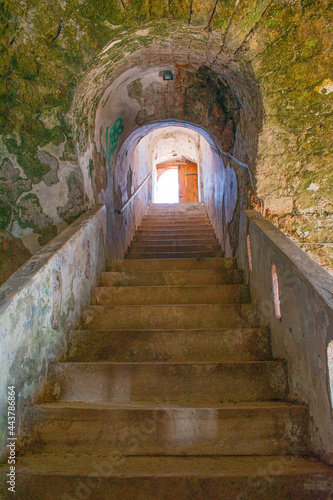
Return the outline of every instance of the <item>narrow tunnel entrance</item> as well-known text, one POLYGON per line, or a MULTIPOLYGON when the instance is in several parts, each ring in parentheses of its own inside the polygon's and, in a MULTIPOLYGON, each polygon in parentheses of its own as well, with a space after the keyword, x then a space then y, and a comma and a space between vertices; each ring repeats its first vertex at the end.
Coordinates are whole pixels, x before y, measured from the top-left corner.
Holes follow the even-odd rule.
MULTIPOLYGON (((215 139, 205 130, 194 124, 172 120, 156 122, 136 130, 124 142, 119 152, 113 175, 114 194, 117 199, 117 206, 126 205, 126 210, 109 225, 111 239, 113 243, 118 239, 119 231, 124 231, 125 249, 130 244, 133 232, 140 222, 149 204, 164 203, 204 203, 222 250, 228 257, 234 255, 237 245, 238 225, 238 213, 243 202, 246 207, 247 199, 247 178, 243 178, 244 172, 240 172, 239 181, 236 175, 236 170, 221 154, 215 139), (161 185, 173 177, 174 187, 167 187, 161 199, 161 185), (125 203, 142 184, 143 186, 130 204, 125 203), (176 194, 172 199, 165 197, 172 188, 176 194), (178 200, 177 200, 177 176, 178 180, 178 200)), ((111 199, 106 197, 105 202, 111 199)))

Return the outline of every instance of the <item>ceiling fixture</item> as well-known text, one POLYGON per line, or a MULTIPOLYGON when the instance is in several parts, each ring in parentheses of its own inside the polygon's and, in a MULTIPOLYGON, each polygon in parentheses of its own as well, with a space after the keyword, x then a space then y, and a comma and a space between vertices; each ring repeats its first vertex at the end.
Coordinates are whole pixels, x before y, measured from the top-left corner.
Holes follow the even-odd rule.
POLYGON ((162 72, 164 82, 165 81, 175 80, 174 79, 173 74, 171 70, 167 70, 162 72))

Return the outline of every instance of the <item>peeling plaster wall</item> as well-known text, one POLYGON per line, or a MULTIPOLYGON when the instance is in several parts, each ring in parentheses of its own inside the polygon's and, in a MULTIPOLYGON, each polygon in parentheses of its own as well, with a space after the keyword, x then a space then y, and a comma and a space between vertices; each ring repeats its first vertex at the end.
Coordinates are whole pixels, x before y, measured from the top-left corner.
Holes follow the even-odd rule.
POLYGON ((1 452, 7 436, 6 416, 7 412, 7 386, 15 385, 17 397, 18 417, 24 404, 29 403, 42 392, 47 375, 48 363, 53 360, 57 360, 64 349, 67 330, 76 325, 81 315, 81 306, 90 302, 90 293, 105 265, 105 247, 106 213, 105 207, 97 206, 82 216, 33 257, 0 288, 0 378, 1 390, 0 411, 1 419, 0 434, 1 452))
POLYGON ((258 302, 263 326, 269 326, 271 331, 273 356, 287 360, 289 384, 291 398, 308 404, 310 411, 311 440, 313 453, 332 464, 333 464, 333 408, 330 393, 330 384, 327 348, 333 339, 332 325, 333 321, 333 277, 303 252, 274 226, 255 212, 248 211, 241 214, 240 241, 238 256, 239 265, 245 269, 250 283, 252 299, 258 302), (279 285, 279 292, 281 307, 281 319, 275 317, 272 281, 272 264, 276 266, 279 285), (249 272, 247 241, 249 233, 253 271, 249 272))

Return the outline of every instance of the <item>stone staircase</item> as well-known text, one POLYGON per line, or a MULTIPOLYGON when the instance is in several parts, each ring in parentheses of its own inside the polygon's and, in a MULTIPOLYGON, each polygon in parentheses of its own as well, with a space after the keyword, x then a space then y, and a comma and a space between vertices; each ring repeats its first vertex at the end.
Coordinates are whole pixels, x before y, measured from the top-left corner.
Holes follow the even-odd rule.
POLYGON ((22 456, 18 461, 16 498, 39 500, 107 499, 120 500, 286 499, 329 499, 333 490, 332 469, 308 454, 308 434, 309 418, 307 406, 289 401, 285 362, 271 358, 269 331, 260 328, 255 308, 250 301, 249 287, 244 284, 242 271, 236 268, 234 259, 223 259, 213 229, 202 203, 150 207, 137 232, 125 260, 112 262, 108 271, 103 273, 90 305, 84 309, 81 329, 69 333, 65 358, 50 365, 48 383, 42 402, 26 408, 21 440, 22 456))

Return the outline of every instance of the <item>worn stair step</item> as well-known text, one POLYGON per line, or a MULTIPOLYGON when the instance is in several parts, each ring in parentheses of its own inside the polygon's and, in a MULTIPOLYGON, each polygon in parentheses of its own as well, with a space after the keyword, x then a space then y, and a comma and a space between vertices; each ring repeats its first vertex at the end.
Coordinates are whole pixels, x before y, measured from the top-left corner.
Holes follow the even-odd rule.
MULTIPOLYGON (((102 273, 100 279, 100 286, 136 286, 181 285, 185 286, 196 285, 218 285, 243 284, 243 271, 234 269, 229 270, 195 271, 190 270, 186 271, 141 271, 115 272, 111 271, 102 273)), ((138 262, 134 260, 126 262, 138 262)))
POLYGON ((171 220, 175 219, 190 220, 201 220, 210 221, 207 212, 194 213, 166 212, 154 212, 148 211, 142 218, 142 220, 151 219, 158 219, 162 220, 164 219, 171 220))
POLYGON ((156 253, 173 253, 177 252, 182 253, 190 253, 207 252, 215 253, 220 250, 218 244, 208 244, 202 243, 195 245, 188 244, 186 245, 169 245, 161 244, 163 245, 156 244, 149 246, 139 244, 141 243, 136 243, 129 248, 127 255, 130 255, 142 253, 146 253, 146 252, 151 254, 156 253))
POLYGON ((163 361, 180 362, 194 362, 199 359, 203 362, 234 362, 267 360, 271 358, 270 338, 267 329, 242 329, 206 330, 114 331, 75 330, 68 334, 67 343, 67 350, 63 360, 68 361, 95 362, 99 361, 138 362, 163 361))
POLYGON ((138 304, 146 304, 150 305, 159 304, 200 304, 209 303, 213 304, 230 303, 250 303, 250 291, 249 286, 245 285, 198 285, 196 286, 148 286, 116 287, 98 287, 94 289, 92 300, 92 305, 138 304))
POLYGON ((165 245, 172 246, 184 246, 188 245, 192 246, 205 244, 206 245, 218 245, 218 242, 216 238, 212 236, 208 238, 206 237, 194 238, 188 235, 186 238, 171 238, 168 236, 159 236, 151 238, 146 238, 142 235, 133 239, 132 244, 148 247, 154 246, 156 245, 161 246, 165 245))
POLYGON ((140 224, 139 230, 149 231, 158 229, 166 231, 181 230, 181 231, 186 230, 197 230, 201 231, 201 229, 209 229, 213 232, 212 226, 206 223, 179 222, 171 223, 164 221, 164 223, 158 223, 154 224, 152 223, 148 223, 140 224))
POLYGON ((210 218, 206 216, 202 217, 181 217, 183 216, 172 217, 164 215, 160 215, 162 216, 157 216, 151 217, 146 216, 141 219, 139 226, 144 225, 172 225, 177 224, 194 226, 198 223, 202 228, 206 227, 213 231, 213 226, 210 218))
POLYGON ((185 202, 183 203, 151 203, 147 209, 149 211, 158 210, 165 211, 169 210, 171 211, 190 212, 199 211, 203 210, 206 211, 206 207, 204 203, 202 202, 185 202))
MULTIPOLYGON (((332 468, 313 458, 286 455, 268 456, 186 457, 164 456, 116 456, 92 454, 77 454, 70 453, 56 454, 37 453, 24 456, 18 459, 15 498, 22 500, 29 498, 36 500, 45 500, 45 491, 49 500, 59 500, 59 491, 65 500, 87 498, 98 500, 109 499, 112 490, 112 500, 168 500, 205 500, 212 499, 227 500, 242 499, 279 500, 330 500, 333 489, 333 479, 332 468)), ((3 487, 2 493, 5 500, 12 499, 13 495, 3 487)))
POLYGON ((164 252, 158 251, 155 252, 141 251, 136 252, 134 249, 129 255, 124 258, 131 259, 154 259, 177 258, 197 258, 222 257, 222 252, 218 251, 214 252, 210 251, 183 251, 185 252, 177 251, 162 251, 164 252))
POLYGON ((155 228, 150 226, 149 228, 140 230, 135 234, 139 236, 141 235, 147 238, 152 234, 156 236, 161 235, 165 235, 172 239, 174 235, 180 235, 188 237, 200 239, 205 239, 203 238, 208 237, 211 239, 216 236, 214 230, 201 231, 198 228, 194 229, 188 229, 188 230, 176 227, 171 226, 167 227, 156 226, 155 228))
POLYGON ((173 237, 179 236, 182 237, 188 236, 199 237, 215 237, 215 233, 212 228, 194 229, 181 229, 173 228, 165 229, 158 227, 150 229, 145 230, 137 228, 139 229, 134 234, 138 236, 143 235, 147 237, 153 236, 157 236, 161 235, 173 237))
POLYGON ((190 214, 180 213, 159 213, 148 213, 143 216, 141 220, 144 221, 148 220, 167 221, 202 221, 208 224, 211 224, 211 221, 207 214, 207 213, 190 214))
POLYGON ((155 242, 160 243, 173 245, 178 244, 194 244, 203 242, 212 243, 218 243, 216 238, 213 234, 211 235, 202 235, 198 236, 186 235, 185 236, 181 234, 172 236, 168 235, 157 235, 148 237, 144 234, 140 234, 133 237, 132 244, 140 241, 140 243, 148 246, 155 242))
POLYGON ((193 228, 191 227, 200 228, 205 227, 210 229, 213 233, 213 228, 210 222, 209 223, 203 220, 192 220, 190 219, 186 220, 182 219, 176 220, 177 219, 172 220, 163 218, 159 220, 156 219, 142 220, 139 227, 143 228, 147 226, 153 226, 157 228, 168 226, 168 227, 187 226, 187 228, 193 228))
POLYGON ((163 241, 162 244, 156 243, 149 246, 144 244, 140 242, 137 242, 129 248, 129 252, 140 252, 149 250, 151 253, 156 251, 161 252, 177 251, 181 252, 200 251, 206 251, 215 252, 219 250, 219 245, 215 242, 211 243, 207 243, 201 240, 198 244, 192 244, 192 242, 189 242, 184 245, 176 242, 174 242, 171 244, 165 244, 163 241))
POLYGON ((211 222, 208 218, 200 217, 202 218, 195 217, 190 218, 180 217, 168 217, 163 216, 159 217, 145 217, 141 219, 140 226, 158 225, 179 225, 177 224, 184 225, 200 225, 200 226, 204 225, 212 228, 211 222))
POLYGON ((182 213, 186 213, 190 214, 193 213, 198 213, 207 212, 206 206, 202 202, 198 202, 194 203, 186 202, 187 203, 166 204, 159 204, 155 203, 151 204, 147 207, 146 213, 159 212, 159 211, 163 212, 182 213))
MULTIPOLYGON (((218 258, 194 259, 188 258, 190 259, 163 259, 149 260, 139 259, 134 261, 118 260, 110 261, 107 267, 109 271, 114 271, 118 272, 125 271, 142 271, 146 272, 155 271, 170 271, 175 270, 179 271, 196 270, 204 270, 211 271, 218 270, 222 271, 231 269, 235 271, 236 265, 236 261, 232 258, 218 258)), ((240 270, 237 270, 238 273, 244 273, 240 270)))
POLYGON ((154 210, 149 209, 145 213, 143 217, 172 217, 195 218, 208 218, 208 215, 207 210, 204 209, 196 210, 154 210))
POLYGON ((159 222, 170 221, 170 222, 177 221, 182 221, 186 222, 188 221, 195 222, 197 221, 206 223, 211 225, 211 222, 207 214, 195 215, 170 214, 164 214, 148 214, 141 218, 142 222, 151 221, 155 221, 159 222))
POLYGON ((168 209, 165 208, 161 209, 148 209, 144 215, 145 216, 157 215, 164 216, 162 215, 169 216, 181 216, 185 217, 206 216, 208 215, 207 211, 205 208, 201 208, 193 210, 182 210, 168 209))
POLYGON ((99 362, 95 363, 67 362, 51 363, 49 370, 47 388, 43 401, 51 402, 54 400, 67 401, 125 403, 145 402, 162 404, 173 403, 201 403, 253 401, 268 401, 282 399, 286 396, 287 386, 286 367, 284 362, 279 360, 247 362, 237 363, 165 363, 161 362, 143 363, 125 363, 99 362))
POLYGON ((255 327, 259 326, 257 310, 252 304, 220 304, 216 305, 206 304, 198 304, 194 305, 132 305, 98 306, 94 305, 85 307, 82 316, 82 329, 107 330, 119 330, 138 329, 142 330, 153 329, 203 329, 224 328, 255 327))
POLYGON ((21 447, 27 440, 31 451, 55 453, 69 451, 77 453, 136 455, 171 455, 175 456, 190 455, 278 455, 290 452, 291 444, 294 453, 303 454, 308 444, 308 410, 303 404, 265 403, 211 405, 207 407, 179 406, 167 407, 151 405, 120 406, 74 403, 60 403, 26 407, 22 430, 21 447))

